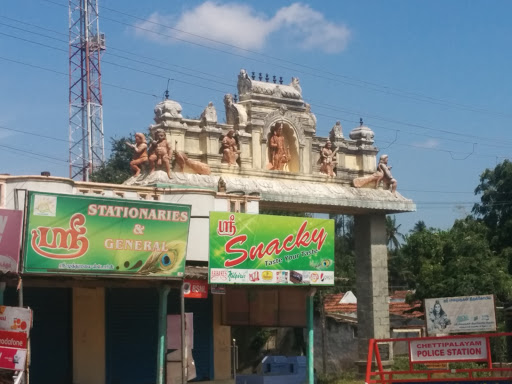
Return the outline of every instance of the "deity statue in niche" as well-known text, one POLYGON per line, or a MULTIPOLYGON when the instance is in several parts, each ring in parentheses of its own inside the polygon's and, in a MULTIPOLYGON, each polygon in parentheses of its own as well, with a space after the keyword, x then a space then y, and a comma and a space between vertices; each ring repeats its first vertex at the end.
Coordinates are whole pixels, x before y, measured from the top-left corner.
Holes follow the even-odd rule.
POLYGON ((221 146, 221 151, 223 156, 222 159, 222 163, 226 163, 229 165, 237 165, 237 161, 240 152, 238 148, 238 144, 234 136, 236 131, 232 130, 229 130, 226 136, 222 139, 221 146))
POLYGON ((135 144, 130 143, 126 141, 126 145, 134 150, 132 160, 130 163, 130 168, 132 171, 134 177, 138 177, 141 172, 141 166, 148 162, 147 145, 145 135, 142 133, 135 133, 135 144))
POLYGON ((288 163, 289 159, 289 152, 286 146, 285 139, 283 135, 283 123, 278 123, 273 127, 272 131, 272 135, 269 141, 270 163, 270 170, 283 170, 284 166, 288 163))
POLYGON ((153 173, 157 167, 160 168, 164 168, 169 178, 171 178, 171 172, 170 161, 172 157, 172 151, 171 146, 168 142, 166 138, 166 134, 163 129, 159 128, 155 132, 148 151, 149 157, 150 173, 153 173))
POLYGON ((330 140, 327 140, 326 144, 325 144, 320 153, 320 157, 319 161, 320 165, 320 172, 327 175, 327 176, 332 177, 336 176, 334 171, 337 164, 336 160, 334 158, 338 149, 332 150, 332 144, 330 140))

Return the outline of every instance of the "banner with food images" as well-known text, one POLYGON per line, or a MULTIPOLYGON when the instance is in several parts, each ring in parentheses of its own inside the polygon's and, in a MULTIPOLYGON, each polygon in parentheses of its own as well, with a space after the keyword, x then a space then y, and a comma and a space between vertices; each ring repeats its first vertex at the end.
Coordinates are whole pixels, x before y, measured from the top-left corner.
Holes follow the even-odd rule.
POLYGON ((121 275, 129 277, 151 277, 156 278, 183 277, 184 273, 190 218, 190 206, 158 202, 76 195, 70 195, 29 192, 26 224, 23 271, 29 273, 84 275, 121 275))
POLYGON ((334 220, 315 218, 248 214, 224 212, 210 212, 209 282, 213 284, 235 284, 334 285, 334 220))

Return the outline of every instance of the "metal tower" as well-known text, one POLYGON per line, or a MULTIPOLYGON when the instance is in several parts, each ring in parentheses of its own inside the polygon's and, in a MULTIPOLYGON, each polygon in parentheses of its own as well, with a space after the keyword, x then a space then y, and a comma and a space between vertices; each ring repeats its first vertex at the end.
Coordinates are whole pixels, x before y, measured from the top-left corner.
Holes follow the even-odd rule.
POLYGON ((100 57, 105 48, 105 36, 99 32, 98 0, 69 0, 69 154, 70 178, 88 181, 90 175, 93 170, 103 164, 105 159, 104 146, 101 77, 100 57))

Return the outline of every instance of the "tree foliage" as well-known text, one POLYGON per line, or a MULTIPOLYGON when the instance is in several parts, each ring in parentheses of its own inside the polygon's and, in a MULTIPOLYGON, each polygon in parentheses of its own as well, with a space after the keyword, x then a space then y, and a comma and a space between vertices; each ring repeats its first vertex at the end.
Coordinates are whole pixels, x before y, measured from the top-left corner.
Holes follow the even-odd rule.
POLYGON ((120 139, 111 138, 111 154, 108 160, 99 168, 92 173, 91 177, 91 181, 105 183, 121 184, 131 176, 131 173, 129 164, 132 159, 132 150, 125 145, 125 142, 131 139, 122 136, 120 139))
POLYGON ((396 220, 396 216, 386 216, 386 226, 387 244, 390 250, 391 249, 397 250, 396 249, 400 248, 400 243, 399 239, 403 239, 404 238, 403 234, 399 232, 399 227, 400 229, 401 224, 397 224, 396 220))
POLYGON ((496 255, 490 248, 487 239, 488 230, 484 224, 470 217, 456 221, 451 229, 446 231, 431 229, 415 232, 408 236, 404 245, 401 250, 402 276, 411 288, 415 289, 415 299, 483 294, 494 294, 503 301, 511 297, 512 291, 512 278, 506 268, 506 263, 503 257, 496 255))
POLYGON ((512 162, 506 160, 496 166, 493 170, 487 169, 480 175, 480 183, 475 190, 475 194, 480 196, 481 202, 474 205, 473 212, 478 218, 480 218, 489 230, 488 236, 492 249, 498 252, 502 252, 512 247, 512 162))

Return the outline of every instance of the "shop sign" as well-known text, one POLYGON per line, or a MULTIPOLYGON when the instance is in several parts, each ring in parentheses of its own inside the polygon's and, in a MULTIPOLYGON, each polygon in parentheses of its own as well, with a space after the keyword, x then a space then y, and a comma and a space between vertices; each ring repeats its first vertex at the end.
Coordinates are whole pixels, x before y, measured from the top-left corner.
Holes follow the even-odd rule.
POLYGON ((184 298, 190 298, 203 299, 208 297, 208 284, 206 280, 194 280, 184 279, 184 298))
POLYGON ((473 296, 442 298, 425 299, 425 308, 427 327, 427 332, 429 336, 447 334, 492 332, 496 331, 495 306, 493 295, 482 295, 478 296, 473 296))
POLYGON ((22 211, 14 210, 0 209, 0 272, 4 273, 9 272, 17 272, 19 260, 21 240, 21 235, 23 214, 22 211))
POLYGON ((410 342, 410 350, 411 362, 416 363, 442 361, 485 361, 487 358, 487 350, 486 339, 483 337, 470 337, 466 338, 459 338, 432 340, 415 340, 410 342))
POLYGON ((0 306, 0 330, 7 331, 11 331, 29 333, 32 323, 32 313, 31 309, 27 308, 20 307, 0 306))
POLYGON ((29 192, 24 255, 24 272, 29 273, 82 275, 167 278, 184 276, 185 265, 190 216, 190 206, 147 201, 86 196, 67 195, 29 192))
POLYGON ((214 294, 221 295, 225 295, 226 293, 226 291, 225 286, 211 285, 211 293, 214 294))
POLYGON ((334 285, 334 220, 297 217, 262 215, 222 212, 210 212, 210 221, 209 283, 220 284, 305 285, 334 285))
POLYGON ((27 334, 23 332, 10 331, 0 330, 0 347, 18 348, 27 349, 27 334))
POLYGON ((3 369, 21 371, 25 369, 26 363, 27 349, 9 348, 0 346, 0 368, 3 369))

